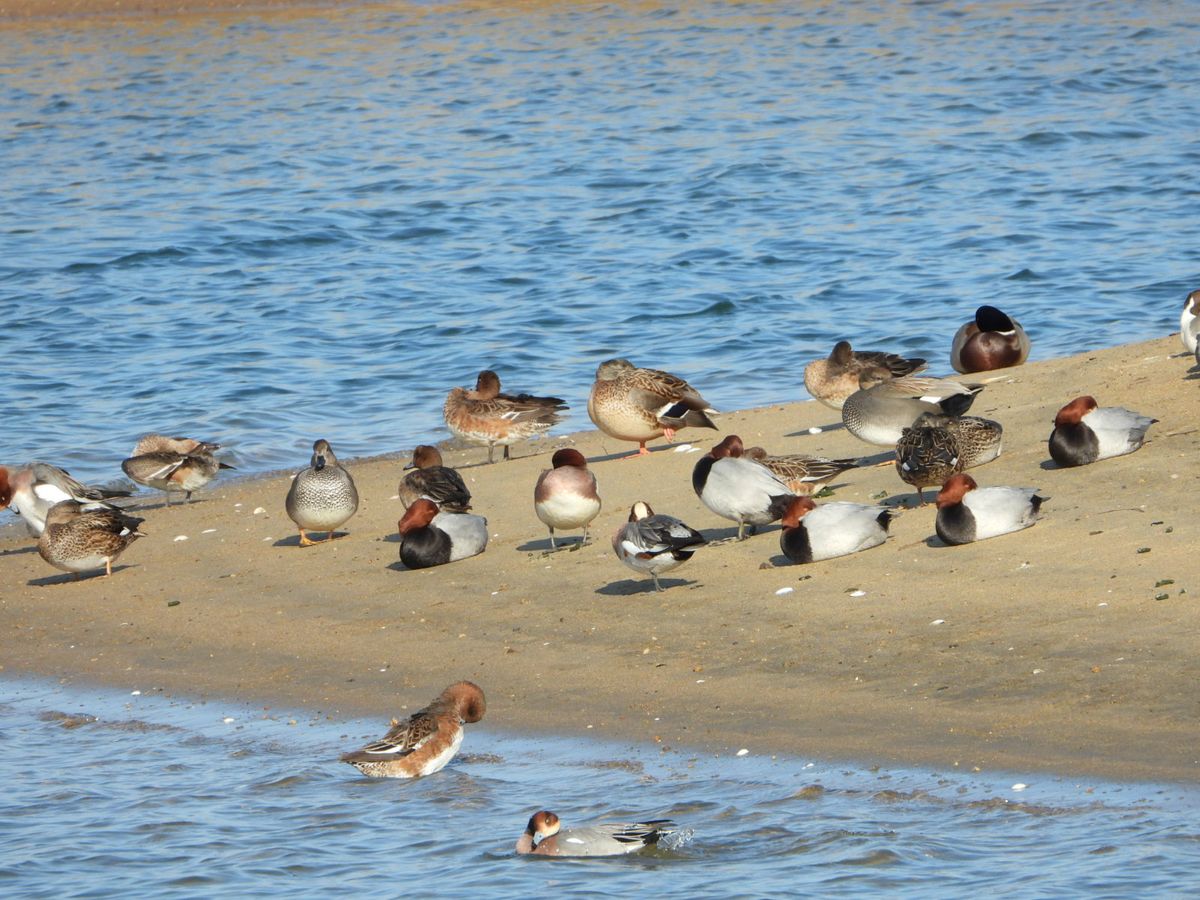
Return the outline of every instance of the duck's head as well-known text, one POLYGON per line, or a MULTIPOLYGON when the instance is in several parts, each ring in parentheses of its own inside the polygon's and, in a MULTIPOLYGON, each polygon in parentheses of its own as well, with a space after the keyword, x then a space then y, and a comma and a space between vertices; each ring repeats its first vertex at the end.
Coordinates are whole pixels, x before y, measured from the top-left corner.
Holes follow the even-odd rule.
POLYGON ((975 323, 981 332, 1013 332, 1015 328, 1013 321, 1009 316, 997 308, 989 305, 983 305, 978 308, 975 315, 975 323))
POLYGON ((959 473, 951 476, 945 481, 937 496, 936 504, 939 509, 961 503, 963 498, 969 491, 977 489, 978 485, 972 477, 964 473, 959 473))
POLYGON ((781 526, 785 528, 793 528, 798 527, 802 518, 808 513, 816 509, 818 505, 808 496, 796 496, 789 504, 781 520, 781 526))
POLYGON ((655 514, 647 502, 639 500, 632 505, 628 522, 635 522, 655 514))
POLYGON ((313 453, 311 459, 311 467, 318 471, 322 470, 326 465, 335 465, 337 460, 328 441, 324 439, 318 439, 313 446, 313 453))
POLYGON ((762 462, 767 459, 768 454, 764 447, 754 446, 755 447, 745 448, 742 452, 742 457, 758 462, 762 462))
POLYGON ((459 681, 446 688, 442 693, 440 699, 452 705, 461 720, 467 723, 475 723, 482 719, 486 710, 486 703, 483 691, 479 686, 469 681, 459 681))
POLYGON ((850 342, 842 340, 835 345, 829 357, 829 361, 840 367, 844 367, 849 365, 853 359, 854 355, 850 342))
POLYGON ((538 839, 543 839, 553 836, 559 832, 561 825, 559 818, 555 813, 546 810, 542 810, 531 816, 527 825, 526 833, 538 839))
POLYGON ((891 373, 887 368, 880 366, 869 366, 863 369, 859 376, 859 386, 861 390, 868 390, 876 386, 893 379, 891 373))
POLYGON ((615 380, 635 368, 631 362, 626 359, 620 358, 614 358, 603 362, 598 366, 596 377, 597 381, 608 380, 615 380))
POLYGON ((0 466, 0 509, 7 508, 11 502, 14 489, 9 479, 9 469, 4 466, 0 466))
POLYGON ((709 454, 715 461, 725 457, 740 458, 743 454, 743 442, 739 436, 732 434, 727 436, 719 443, 712 448, 709 454))
POLYGON ((1056 415, 1054 422, 1055 427, 1060 427, 1078 425, 1086 415, 1097 408, 1097 401, 1091 396, 1085 395, 1075 399, 1060 409, 1056 415))
POLYGON ((1185 301, 1185 309, 1189 310, 1191 315, 1200 317, 1200 288, 1189 293, 1185 301))
POLYGON ((412 503, 398 523, 398 532, 402 536, 421 528, 427 527, 439 513, 439 508, 436 503, 426 498, 420 498, 412 503))
POLYGON ((572 466, 580 468, 586 468, 587 464, 586 459, 581 452, 572 448, 564 448, 555 452, 552 458, 552 467, 557 469, 566 466, 572 466))
POLYGON ((47 528, 53 525, 63 524, 80 516, 83 512, 83 505, 73 500, 63 500, 53 505, 46 514, 45 524, 47 528))
POLYGON ((478 374, 474 393, 475 399, 487 400, 495 398, 500 393, 501 385, 499 377, 495 371, 491 370, 483 370, 478 374))
POLYGON ((412 461, 405 466, 405 470, 414 468, 421 469, 443 465, 443 460, 440 452, 437 447, 429 445, 418 445, 413 452, 412 461))

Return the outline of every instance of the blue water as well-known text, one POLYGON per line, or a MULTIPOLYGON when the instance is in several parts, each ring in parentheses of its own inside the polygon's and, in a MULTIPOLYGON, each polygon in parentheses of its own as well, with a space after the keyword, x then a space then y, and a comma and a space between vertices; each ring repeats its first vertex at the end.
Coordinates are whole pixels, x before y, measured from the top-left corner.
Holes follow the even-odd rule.
POLYGON ((1016 314, 1032 334, 1037 358, 1167 334, 1200 274, 1200 146, 1192 132, 1200 89, 1200 14, 1188 2, 894 3, 848 1, 834 4, 704 2, 413 6, 41 23, 0 28, 0 139, 5 185, 0 195, 0 411, 4 462, 43 458, 93 480, 111 479, 138 434, 159 429, 224 442, 244 473, 303 464, 314 437, 328 437, 342 456, 386 453, 447 436, 439 414, 446 390, 493 366, 511 389, 559 394, 574 407, 565 430, 589 427, 583 404, 598 361, 618 354, 686 376, 720 409, 805 398, 799 368, 841 338, 929 357, 944 372, 951 331, 984 301, 1016 314))
POLYGON ((993 892, 1003 896, 1195 896, 1200 889, 1200 794, 1194 786, 1109 783, 1075 779, 862 769, 799 759, 701 756, 619 744, 503 735, 484 725, 470 727, 461 756, 440 774, 415 782, 366 779, 336 760, 339 752, 378 736, 385 724, 242 707, 232 702, 167 700, 151 692, 121 695, 24 680, 0 681, 0 893, 26 898, 326 896, 511 897, 537 892, 564 897, 624 896, 737 897, 825 896, 943 898, 993 892), (683 828, 670 848, 637 857, 580 861, 517 858, 512 848, 531 813, 545 806, 570 822, 670 816, 683 828))

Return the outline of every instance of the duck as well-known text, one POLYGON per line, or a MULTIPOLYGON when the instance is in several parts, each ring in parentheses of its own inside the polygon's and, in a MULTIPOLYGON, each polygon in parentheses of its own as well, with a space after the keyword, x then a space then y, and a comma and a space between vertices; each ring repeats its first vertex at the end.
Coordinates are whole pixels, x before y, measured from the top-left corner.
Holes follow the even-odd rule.
POLYGON ((967 374, 1021 365, 1027 360, 1030 350, 1030 340, 1019 322, 994 306, 982 305, 977 310, 973 319, 960 327, 952 339, 951 356, 951 365, 958 373, 967 374))
POLYGON ((743 457, 743 444, 739 435, 728 435, 695 464, 692 475, 693 488, 703 504, 716 514, 738 524, 737 540, 744 540, 747 524, 753 534, 758 525, 765 525, 780 519, 794 495, 788 486, 764 465, 743 457))
POLYGON ((840 410, 848 397, 859 389, 859 376, 867 367, 884 368, 893 377, 901 377, 923 371, 927 360, 920 358, 906 358, 899 355, 880 351, 854 351, 849 341, 842 340, 837 343, 827 359, 818 359, 807 364, 804 371, 804 384, 811 396, 828 407, 840 410))
POLYGON ((401 538, 400 559, 408 569, 418 569, 442 565, 481 554, 486 548, 488 536, 486 518, 473 514, 441 511, 435 502, 422 497, 412 503, 398 524, 398 530, 401 538))
POLYGON ((383 737, 358 750, 343 754, 340 759, 370 777, 415 778, 430 775, 442 769, 457 754, 464 737, 463 725, 479 722, 485 714, 486 704, 484 693, 478 685, 469 681, 458 681, 449 686, 427 706, 403 720, 392 719, 391 726, 383 737))
POLYGON ((1049 438, 1049 450, 1051 458, 1062 467, 1075 467, 1134 452, 1142 446, 1149 427, 1159 420, 1119 407, 1099 407, 1093 396, 1081 396, 1062 407, 1055 417, 1053 430, 1049 438))
POLYGON ((921 506, 927 505, 922 491, 925 487, 940 486, 952 475, 994 460, 1001 452, 1003 429, 1000 423, 983 418, 970 416, 956 417, 924 413, 915 420, 912 426, 904 429, 896 447, 896 466, 900 479, 917 488, 921 506))
POLYGON ((1180 318, 1180 337, 1186 351, 1197 355, 1197 362, 1200 363, 1200 313, 1200 288, 1188 293, 1180 318))
POLYGON ((549 529, 551 549, 557 549, 554 530, 582 528, 584 533, 579 547, 588 543, 588 525, 601 511, 601 503, 594 474, 588 470, 585 457, 576 449, 564 448, 555 452, 551 461, 552 468, 541 472, 534 487, 534 506, 536 515, 549 529))
MULTIPOLYGON (((233 466, 217 460, 214 456, 211 448, 219 449, 220 445, 195 441, 197 447, 187 452, 167 449, 149 450, 126 459, 121 464, 122 470, 134 481, 145 486, 165 491, 166 505, 170 506, 173 493, 185 493, 184 503, 190 502, 193 492, 203 487, 213 480, 222 469, 233 470, 233 466)), ((177 442, 184 439, 169 439, 177 442)))
POLYGON ((65 470, 47 463, 32 462, 20 468, 0 466, 0 509, 11 507, 21 516, 31 534, 36 537, 43 533, 47 514, 54 504, 67 500, 77 501, 87 509, 106 507, 116 508, 106 501, 116 498, 131 496, 129 491, 85 486, 76 480, 65 470))
POLYGON ((766 467, 796 495, 811 495, 818 487, 826 484, 843 472, 861 466, 861 461, 856 459, 831 459, 800 454, 772 456, 762 447, 754 446, 743 450, 742 456, 766 467))
POLYGON ((783 514, 780 547, 786 557, 794 563, 809 563, 844 556, 880 545, 886 541, 890 523, 896 512, 875 506, 846 502, 830 502, 818 506, 810 497, 795 497, 783 514))
POLYGON ((488 464, 494 463, 494 446, 503 445, 503 459, 510 460, 510 444, 543 434, 562 420, 561 413, 570 409, 562 399, 554 397, 541 397, 525 394, 513 395, 502 393, 499 376, 493 370, 483 370, 478 374, 475 388, 471 390, 456 386, 448 393, 443 410, 444 420, 451 431, 465 441, 488 446, 488 464))
POLYGON ((461 476, 455 469, 445 466, 439 448, 429 445, 419 445, 414 449, 411 462, 405 466, 405 470, 413 470, 404 476, 398 487, 398 496, 405 510, 417 499, 424 497, 437 503, 440 509, 450 512, 468 512, 471 507, 471 495, 461 476))
POLYGON ((358 493, 352 476, 338 461, 329 442, 319 438, 314 444, 309 467, 297 472, 291 483, 285 502, 287 514, 299 528, 300 546, 309 546, 335 538, 334 531, 356 513, 358 506, 358 493), (308 538, 308 531, 326 532, 326 537, 320 542, 308 538))
POLYGON ((990 487, 981 489, 970 475, 959 473, 949 477, 937 495, 936 533, 943 542, 950 545, 959 545, 985 539, 1028 528, 1039 519, 1041 506, 1048 498, 1039 496, 1035 489, 1011 487, 990 487))
POLYGON ((639 500, 632 505, 627 523, 617 530, 612 539, 613 549, 620 561, 635 571, 651 574, 656 591, 663 591, 658 576, 680 566, 694 555, 695 548, 707 542, 703 536, 680 520, 671 516, 655 514, 647 502, 639 500))
POLYGON ((559 817, 551 811, 543 810, 532 815, 525 830, 516 843, 516 852, 521 855, 565 856, 576 857, 616 856, 636 852, 655 845, 664 837, 675 832, 678 826, 667 818, 635 823, 600 823, 572 828, 563 828, 559 817))
POLYGON ((637 442, 640 448, 627 458, 649 455, 646 442, 660 436, 672 443, 677 432, 684 427, 718 428, 710 417, 718 413, 694 388, 681 378, 660 370, 635 367, 628 359, 617 358, 604 361, 599 365, 588 401, 588 414, 594 424, 604 433, 618 440, 637 442))
POLYGON ((219 443, 204 441, 186 437, 177 436, 173 437, 157 433, 149 433, 140 437, 129 455, 135 457, 150 453, 167 452, 182 454, 199 453, 212 453, 222 448, 219 443))
POLYGON ((847 430, 856 437, 871 444, 894 447, 901 437, 904 428, 911 426, 918 416, 926 412, 955 416, 960 416, 967 412, 984 385, 961 383, 955 380, 907 376, 893 379, 886 370, 873 366, 860 374, 860 389, 848 397, 842 408, 842 417, 847 430))
POLYGON ((135 539, 146 535, 138 529, 144 520, 130 516, 115 508, 85 509, 84 504, 74 500, 64 500, 51 507, 46 515, 45 527, 38 540, 37 549, 42 558, 55 568, 72 573, 77 580, 81 572, 104 566, 106 576, 111 576, 113 563, 135 539))

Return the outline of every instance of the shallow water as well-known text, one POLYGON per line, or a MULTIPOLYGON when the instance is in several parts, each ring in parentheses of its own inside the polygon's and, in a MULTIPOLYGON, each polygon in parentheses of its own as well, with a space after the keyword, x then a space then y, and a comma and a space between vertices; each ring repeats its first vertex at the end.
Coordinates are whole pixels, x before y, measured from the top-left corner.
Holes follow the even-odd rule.
POLYGON ((584 402, 597 362, 617 354, 683 374, 723 409, 804 398, 799 366, 841 338, 929 357, 944 372, 951 331, 985 300, 1015 313, 1032 333, 1037 358, 1168 333, 1200 265, 1199 145, 1187 132, 1200 91, 1199 22, 1190 4, 809 3, 601 4, 442 5, 45 23, 0 29, 0 117, 5 189, 0 195, 0 347, 4 461, 45 458, 92 480, 110 480, 138 434, 157 429, 222 441, 243 473, 304 464, 314 437, 328 437, 342 456, 385 453, 447 436, 439 413, 446 390, 493 366, 512 389, 563 395, 574 408, 566 429, 588 428, 584 402))
POLYGON ((334 722, 318 716, 241 707, 233 702, 168 700, 155 694, 65 688, 38 680, 0 682, 0 892, 13 897, 304 896, 513 896, 542 888, 561 896, 872 896, 959 897, 989 887, 1009 896, 1186 896, 1200 890, 1200 829, 1195 786, 1108 783, 1060 778, 878 770, 787 758, 698 756, 630 745, 562 738, 519 738, 479 725, 469 728, 462 755, 438 775, 414 782, 366 779, 337 761, 337 754, 379 736, 390 710, 377 721, 334 722), (571 822, 670 816, 682 827, 669 848, 630 858, 572 861, 516 858, 512 848, 530 814, 549 807, 571 822))

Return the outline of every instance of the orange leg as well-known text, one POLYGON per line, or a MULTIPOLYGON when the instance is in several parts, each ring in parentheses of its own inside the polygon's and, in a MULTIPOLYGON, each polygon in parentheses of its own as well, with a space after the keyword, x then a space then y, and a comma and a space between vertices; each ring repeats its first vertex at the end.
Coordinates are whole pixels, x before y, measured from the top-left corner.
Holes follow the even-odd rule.
POLYGON ((639 450, 629 455, 621 458, 627 460, 645 456, 650 455, 650 451, 647 449, 645 440, 639 443, 639 450))
POLYGON ((308 537, 304 529, 299 529, 300 539, 299 546, 305 547, 314 545, 316 542, 308 537))

